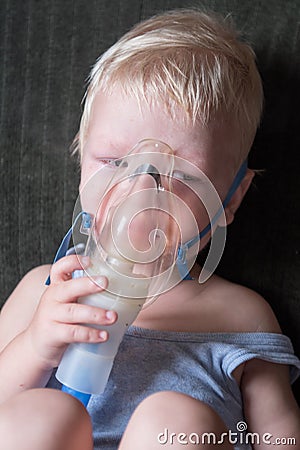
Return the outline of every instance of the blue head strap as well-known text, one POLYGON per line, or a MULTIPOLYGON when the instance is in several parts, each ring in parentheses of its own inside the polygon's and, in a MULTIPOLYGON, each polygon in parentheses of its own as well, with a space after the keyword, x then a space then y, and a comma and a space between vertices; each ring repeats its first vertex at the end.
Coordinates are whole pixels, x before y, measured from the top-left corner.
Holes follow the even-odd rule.
POLYGON ((189 248, 190 248, 208 234, 214 224, 216 223, 223 211, 229 203, 238 187, 245 176, 247 169, 247 160, 245 160, 239 169, 221 206, 216 213, 208 225, 196 236, 190 240, 180 246, 178 250, 178 255, 176 263, 179 273, 182 279, 192 279, 191 274, 190 276, 186 259, 186 255, 189 248))

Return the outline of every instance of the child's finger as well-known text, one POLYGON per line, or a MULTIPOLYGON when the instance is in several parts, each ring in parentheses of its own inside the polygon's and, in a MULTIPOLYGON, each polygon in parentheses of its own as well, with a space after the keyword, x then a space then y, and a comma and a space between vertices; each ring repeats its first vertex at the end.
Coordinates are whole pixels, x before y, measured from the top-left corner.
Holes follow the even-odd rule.
POLYGON ((89 263, 89 258, 85 256, 70 255, 62 258, 53 265, 50 272, 51 284, 55 284, 64 281, 68 280, 72 278, 72 273, 76 270, 82 270, 88 267, 89 263))
POLYGON ((106 277, 102 276, 94 277, 94 280, 86 276, 78 278, 66 280, 64 283, 52 284, 51 295, 56 301, 63 303, 69 303, 76 300, 80 297, 95 293, 98 293, 106 289, 108 283, 106 277))
POLYGON ((56 338, 58 338, 63 342, 67 344, 76 343, 76 342, 81 343, 85 342, 86 343, 97 343, 108 340, 108 332, 105 330, 101 330, 81 325, 70 324, 65 326, 66 327, 61 327, 57 333, 56 338))
POLYGON ((91 325, 109 325, 115 322, 117 318, 117 314, 113 311, 109 311, 99 307, 84 305, 75 303, 71 303, 62 305, 57 312, 56 321, 62 323, 74 324, 78 324, 83 323, 91 325))

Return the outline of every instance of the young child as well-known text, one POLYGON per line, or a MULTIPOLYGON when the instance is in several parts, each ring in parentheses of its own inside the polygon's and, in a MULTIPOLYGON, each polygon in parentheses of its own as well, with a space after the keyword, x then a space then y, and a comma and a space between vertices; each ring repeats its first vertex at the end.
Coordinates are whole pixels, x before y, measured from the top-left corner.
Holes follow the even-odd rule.
MULTIPOLYGON (((192 448, 263 449, 276 442, 276 448, 295 448, 300 445, 299 411, 289 385, 298 375, 300 366, 288 338, 282 335, 277 321, 267 302, 255 292, 212 275, 203 285, 198 283, 199 266, 193 267, 193 280, 184 280, 160 297, 148 308, 142 311, 123 339, 105 392, 91 397, 87 412, 80 402, 66 394, 48 387, 60 387, 53 374, 68 344, 78 342, 99 343, 109 339, 109 333, 94 327, 112 324, 117 320, 117 313, 76 303, 79 297, 105 290, 109 281, 103 276, 97 285, 87 277, 72 278, 72 272, 90 264, 86 258, 69 254, 51 266, 38 267, 24 277, 2 309, 0 329, 1 354, 0 359, 0 423, 1 449, 59 450, 126 449, 192 448), (44 286, 50 271, 51 286, 44 286)), ((77 143, 81 164, 81 193, 89 178, 103 165, 113 165, 114 160, 123 157, 139 141, 148 138, 164 142, 172 148, 176 156, 188 160, 208 176, 223 202, 240 167, 247 157, 260 120, 262 105, 262 88, 253 53, 249 46, 239 40, 231 25, 219 18, 193 10, 178 10, 156 16, 134 27, 97 61, 92 71, 77 143)), ((247 169, 225 209, 226 223, 230 224, 253 178, 253 170, 247 169)), ((198 215, 199 202, 192 196, 183 194, 183 200, 193 211, 201 231, 207 224, 207 218, 198 215)), ((83 209, 93 212, 92 199, 83 198, 83 209)), ((201 241, 201 249, 209 242, 209 232, 201 241)))

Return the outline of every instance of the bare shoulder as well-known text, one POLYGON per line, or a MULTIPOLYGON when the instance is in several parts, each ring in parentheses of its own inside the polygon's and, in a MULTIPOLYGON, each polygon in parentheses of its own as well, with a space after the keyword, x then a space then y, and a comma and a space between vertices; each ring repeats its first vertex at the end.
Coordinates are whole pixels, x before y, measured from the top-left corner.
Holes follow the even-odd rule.
POLYGON ((33 269, 26 274, 19 283, 6 301, 1 310, 0 319, 0 348, 3 348, 4 344, 8 342, 19 333, 24 330, 31 320, 41 297, 46 288, 45 282, 49 274, 50 269, 50 265, 43 265, 33 269))
MULTIPOLYGON (((263 433, 266 429, 261 427, 267 424, 270 431, 278 432, 277 426, 282 424, 282 417, 289 417, 290 424, 296 428, 290 432, 292 437, 294 430, 299 429, 299 411, 291 390, 288 366, 284 364, 279 364, 258 358, 253 358, 234 369, 233 375, 241 386, 245 416, 247 422, 253 430, 263 433)), ((281 334, 281 330, 277 320, 268 302, 256 292, 241 285, 232 283, 217 276, 212 276, 205 295, 215 299, 215 314, 218 308, 223 316, 223 325, 219 322, 219 329, 236 332, 260 332, 281 334)), ((282 436, 286 435, 286 430, 282 432, 282 436)))
POLYGON ((163 330, 193 332, 220 332, 231 333, 254 332, 258 331, 280 333, 281 331, 275 316, 268 302, 261 296, 252 290, 214 275, 203 284, 199 284, 196 275, 193 281, 185 280, 162 296, 152 305, 141 312, 135 324, 142 327, 163 330))
POLYGON ((223 314, 223 318, 224 322, 230 324, 234 331, 245 332, 267 332, 282 333, 275 315, 269 303, 258 293, 244 286, 230 282, 217 276, 213 276, 209 284, 207 292, 210 298, 214 298, 217 307, 219 307, 223 314))

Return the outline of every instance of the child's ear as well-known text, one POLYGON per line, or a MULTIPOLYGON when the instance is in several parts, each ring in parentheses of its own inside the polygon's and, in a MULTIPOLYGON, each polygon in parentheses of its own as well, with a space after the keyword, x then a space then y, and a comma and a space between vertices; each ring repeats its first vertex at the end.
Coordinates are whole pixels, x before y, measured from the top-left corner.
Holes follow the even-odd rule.
POLYGON ((243 179, 225 209, 226 224, 228 225, 232 223, 234 219, 235 214, 239 207, 242 201, 252 182, 254 175, 255 177, 255 172, 252 170, 248 168, 246 173, 243 179))

